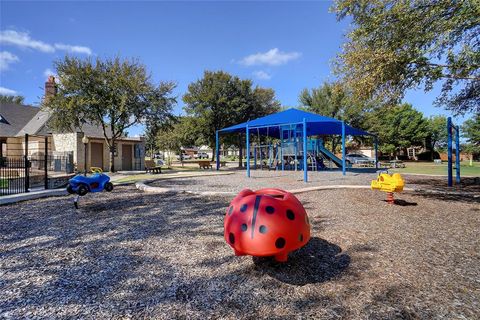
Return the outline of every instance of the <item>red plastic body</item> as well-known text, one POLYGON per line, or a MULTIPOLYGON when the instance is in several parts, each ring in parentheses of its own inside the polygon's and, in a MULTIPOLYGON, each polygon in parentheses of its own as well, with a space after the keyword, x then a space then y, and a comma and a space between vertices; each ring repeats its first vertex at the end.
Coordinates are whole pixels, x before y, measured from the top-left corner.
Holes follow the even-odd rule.
POLYGON ((310 240, 310 225, 306 211, 298 199, 291 193, 278 189, 263 189, 255 191, 244 189, 233 199, 226 211, 224 222, 224 236, 227 243, 234 249, 235 255, 272 256, 278 261, 285 262, 288 258, 288 253, 304 246, 310 240))

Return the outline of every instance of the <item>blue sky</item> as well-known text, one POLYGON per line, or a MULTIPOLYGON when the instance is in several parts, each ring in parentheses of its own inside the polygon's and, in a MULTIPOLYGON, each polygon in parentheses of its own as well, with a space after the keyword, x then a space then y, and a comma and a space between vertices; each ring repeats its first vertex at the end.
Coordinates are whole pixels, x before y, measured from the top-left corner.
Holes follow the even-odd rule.
MULTIPOLYGON (((111 57, 115 55, 139 58, 150 70, 154 81, 169 80, 179 83, 176 92, 180 101, 174 113, 180 114, 182 110, 181 96, 186 90, 189 83, 201 78, 204 70, 223 70, 244 78, 251 78, 257 85, 273 88, 283 106, 298 106, 298 93, 304 88, 317 87, 321 82, 335 79, 331 70, 332 60, 340 50, 348 25, 346 21, 338 22, 334 14, 329 13, 330 2, 171 2, 9 2, 1 1, 0 25, 3 39, 0 43, 0 92, 16 92, 26 97, 26 103, 37 105, 43 93, 43 85, 47 75, 54 72, 52 62, 68 53, 84 57, 90 56, 111 57)), ((409 92, 405 99, 427 115, 438 114, 450 115, 445 110, 432 106, 439 89, 427 93, 421 90, 409 92)), ((142 128, 138 127, 129 132, 133 135, 141 133, 142 128)))

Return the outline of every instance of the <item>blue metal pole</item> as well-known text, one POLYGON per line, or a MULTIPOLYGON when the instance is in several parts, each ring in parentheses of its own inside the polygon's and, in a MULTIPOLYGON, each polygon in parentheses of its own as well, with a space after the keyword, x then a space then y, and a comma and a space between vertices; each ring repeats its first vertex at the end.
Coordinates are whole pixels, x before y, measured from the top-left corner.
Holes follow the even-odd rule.
POLYGON ((246 128, 246 140, 247 158, 247 177, 250 177, 250 146, 249 131, 249 127, 247 123, 246 128))
POLYGON ((460 184, 460 141, 459 137, 460 135, 460 131, 459 126, 456 126, 455 128, 456 134, 455 138, 456 142, 456 184, 460 184))
POLYGON ((303 160, 304 178, 304 182, 307 182, 308 180, 308 176, 307 157, 307 125, 306 120, 307 119, 303 118, 303 160))
POLYGON ((345 124, 343 120, 342 122, 342 174, 345 175, 346 175, 346 148, 345 131, 345 124))
POLYGON ((216 134, 216 151, 215 149, 216 155, 216 170, 218 171, 220 167, 220 162, 219 155, 220 157, 219 146, 219 132, 217 129, 216 134))
POLYGON ((453 186, 452 171, 452 124, 451 117, 448 117, 447 120, 448 143, 448 152, 447 150, 448 158, 448 163, 447 167, 448 173, 448 185, 449 187, 453 186))
POLYGON ((378 169, 378 138, 376 135, 374 139, 375 153, 375 168, 378 169))

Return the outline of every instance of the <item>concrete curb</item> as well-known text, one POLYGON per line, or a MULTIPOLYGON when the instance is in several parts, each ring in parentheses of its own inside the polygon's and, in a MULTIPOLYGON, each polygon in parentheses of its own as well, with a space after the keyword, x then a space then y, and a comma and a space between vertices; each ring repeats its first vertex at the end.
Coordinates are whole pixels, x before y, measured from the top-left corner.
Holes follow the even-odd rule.
MULTIPOLYGON (((138 182, 135 185, 137 189, 149 193, 185 193, 197 195, 205 195, 209 196, 216 195, 236 195, 236 192, 214 191, 200 191, 182 190, 178 190, 160 187, 149 186, 148 183, 153 182, 149 180, 138 182)), ((358 185, 330 185, 326 186, 321 186, 304 188, 291 190, 286 191, 296 194, 304 193, 314 191, 326 190, 337 189, 370 189, 370 186, 358 185)), ((417 190, 410 188, 404 188, 404 191, 417 191, 417 190)))
POLYGON ((34 191, 26 193, 18 194, 3 196, 0 199, 0 205, 10 204, 13 203, 30 200, 33 200, 46 197, 62 196, 69 195, 65 188, 60 189, 56 189, 46 190, 34 191))

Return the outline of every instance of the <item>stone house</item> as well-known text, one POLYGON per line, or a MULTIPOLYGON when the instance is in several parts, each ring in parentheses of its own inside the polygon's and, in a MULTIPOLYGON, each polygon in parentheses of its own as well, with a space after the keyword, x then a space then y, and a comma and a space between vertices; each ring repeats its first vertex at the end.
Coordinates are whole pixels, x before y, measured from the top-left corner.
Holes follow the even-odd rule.
MULTIPOLYGON (((24 156, 26 148, 29 157, 45 155, 45 141, 47 141, 47 152, 52 155, 69 153, 73 154, 73 162, 78 171, 84 171, 86 162, 87 170, 91 167, 100 167, 105 171, 109 171, 110 153, 101 127, 92 125, 86 125, 80 130, 73 130, 69 132, 52 132, 47 125, 49 114, 38 107, 8 103, 0 103, 0 159, 7 157, 16 158, 24 156), (88 143, 84 144, 82 140, 84 136, 88 138, 88 143), (87 152, 87 157, 85 161, 85 147, 87 152), (28 134, 28 139, 24 138, 28 134)), ((116 170, 144 170, 145 141, 143 137, 122 137, 116 140, 114 160, 116 170)), ((50 77, 45 86, 46 96, 54 83, 54 78, 50 77)))

